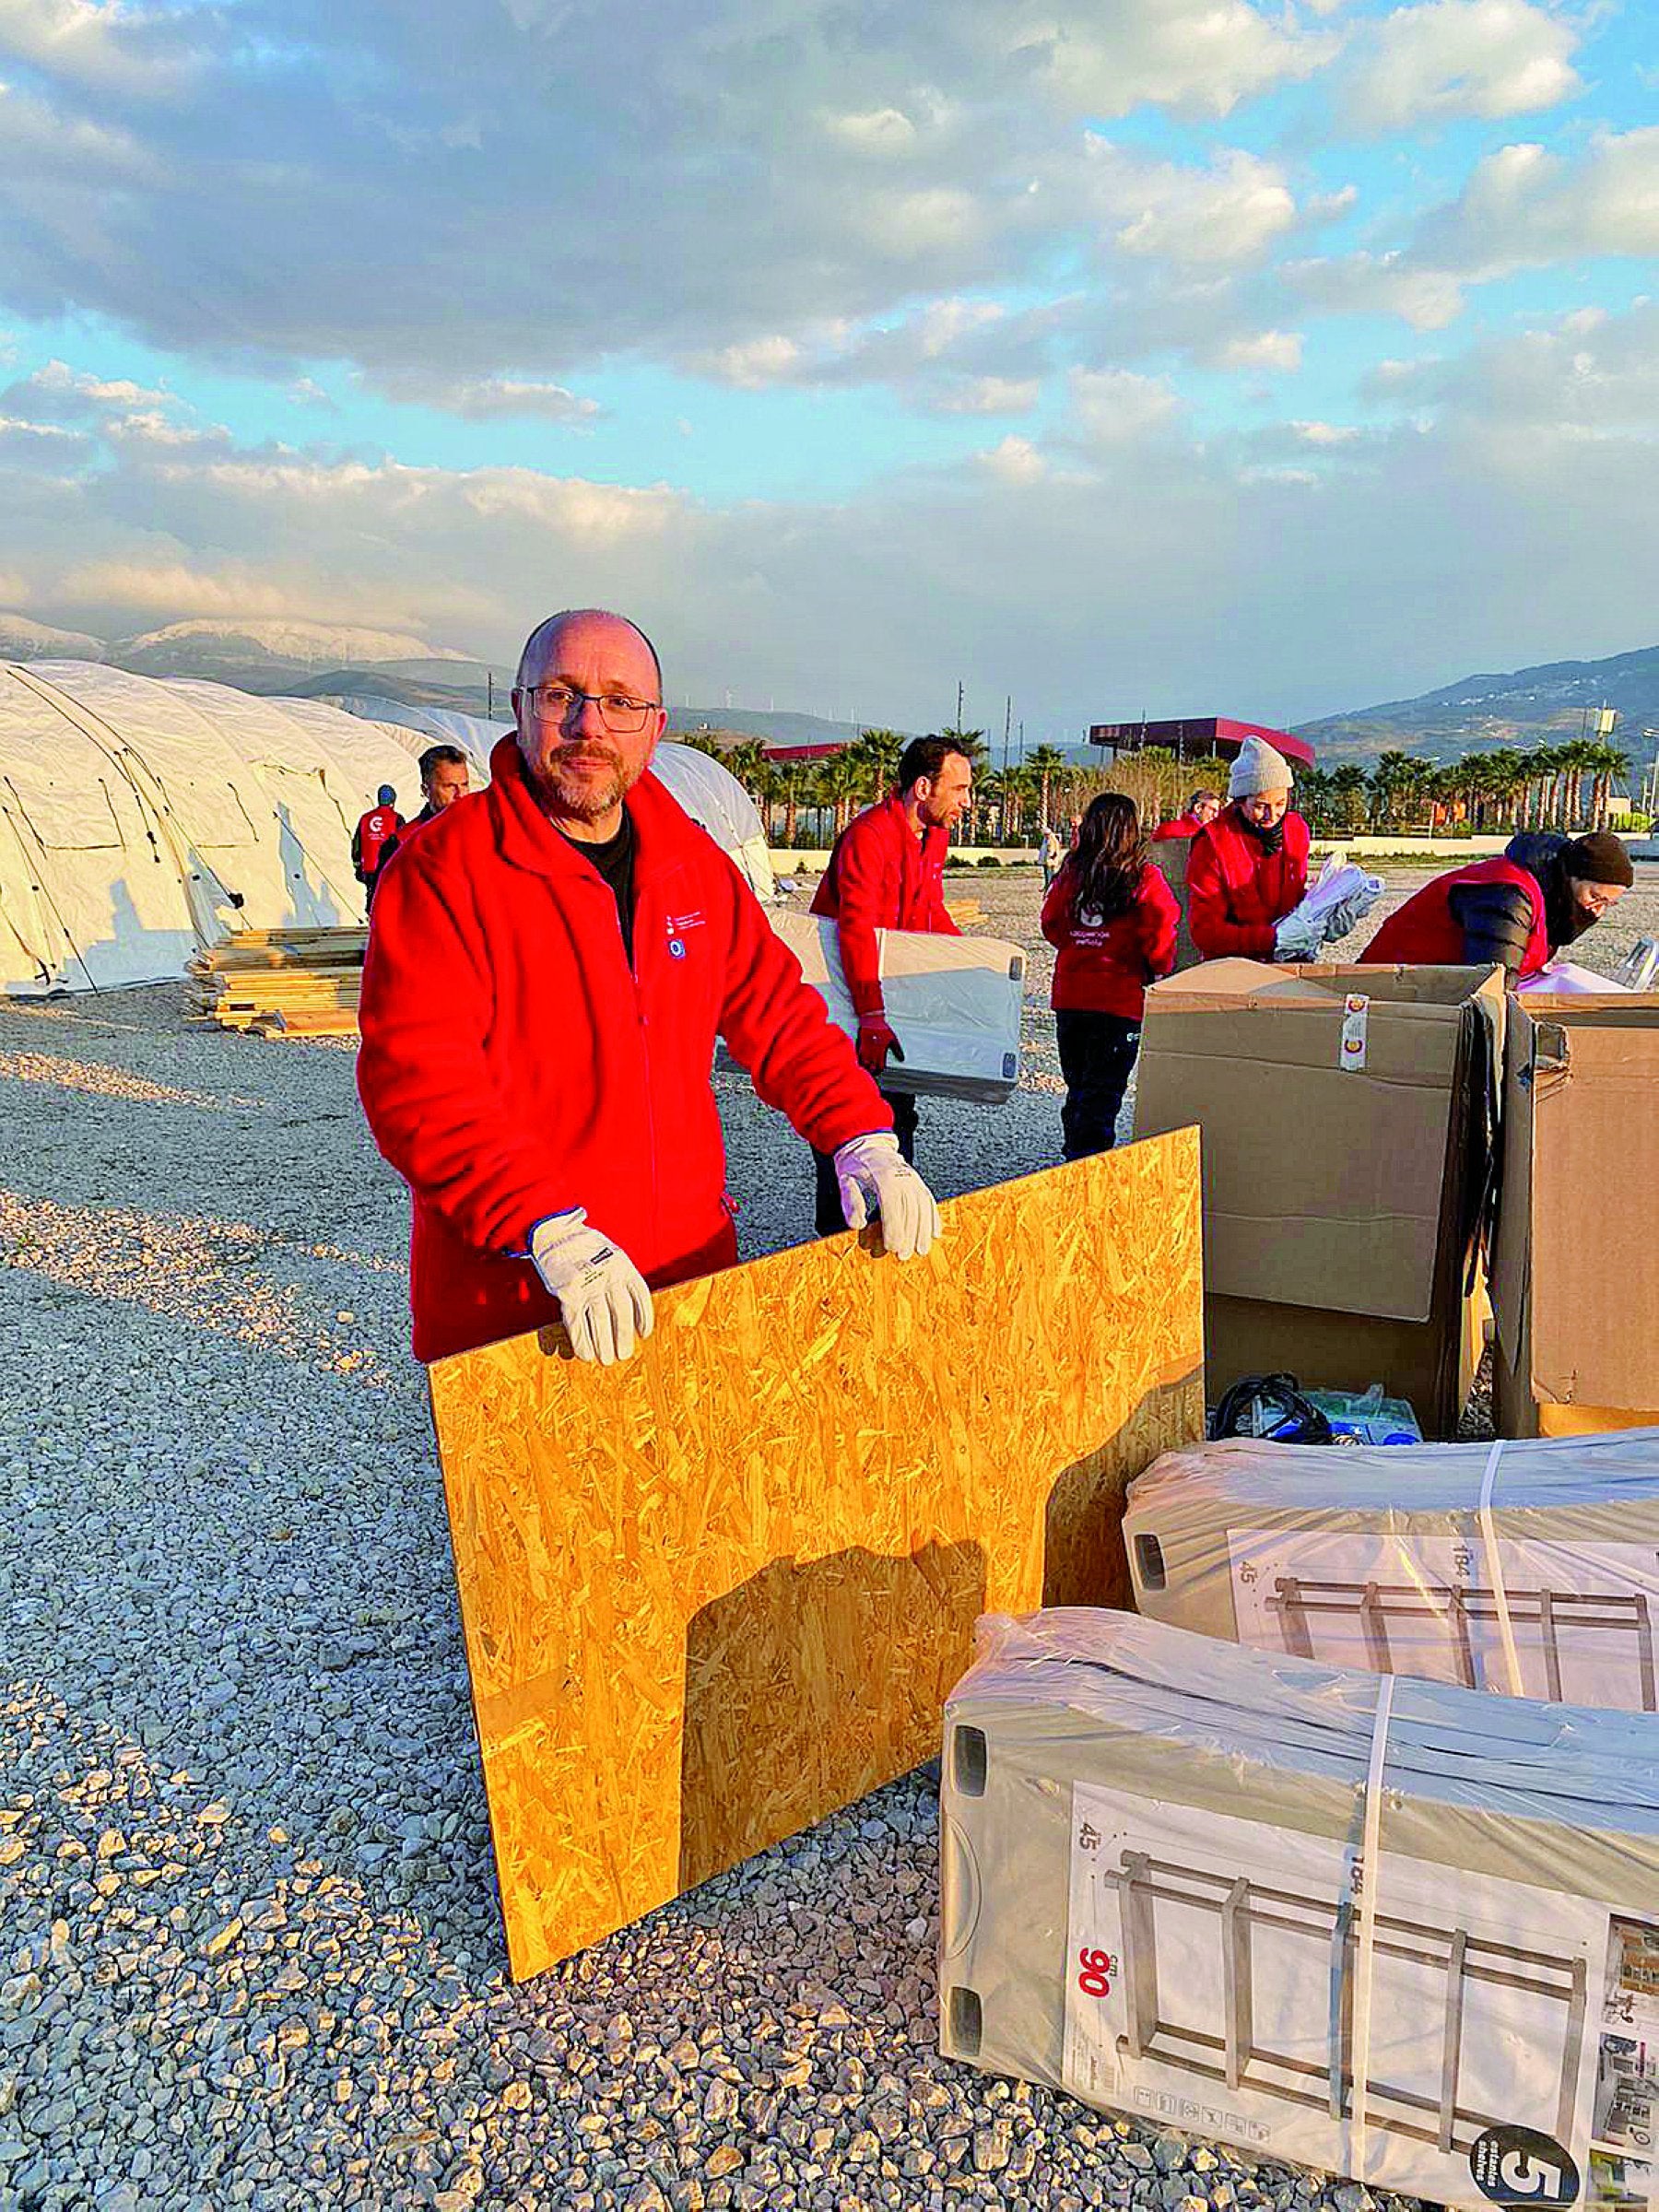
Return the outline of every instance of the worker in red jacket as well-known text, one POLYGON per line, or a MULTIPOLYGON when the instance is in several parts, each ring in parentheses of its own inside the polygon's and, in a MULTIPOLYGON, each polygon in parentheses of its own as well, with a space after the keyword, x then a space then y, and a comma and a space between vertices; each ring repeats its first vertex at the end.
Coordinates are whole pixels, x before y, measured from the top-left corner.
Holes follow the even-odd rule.
POLYGON ((380 786, 375 806, 361 817, 353 834, 350 852, 355 874, 365 893, 366 910, 371 907, 380 872, 395 847, 397 834, 406 826, 396 808, 394 789, 390 784, 380 786))
POLYGON ((407 846, 416 835, 461 799, 470 795, 470 766, 465 750, 448 742, 432 745, 420 754, 418 764, 424 803, 420 812, 389 839, 381 860, 384 867, 397 851, 407 846))
POLYGON ((1214 790, 1205 787, 1194 791, 1191 795, 1182 815, 1159 824, 1152 833, 1152 841, 1169 841, 1192 839, 1199 830, 1207 826, 1221 812, 1221 799, 1214 790))
POLYGON ((1524 982, 1542 971, 1553 956, 1594 924, 1633 882, 1633 865, 1622 840, 1606 831, 1570 841, 1557 832, 1518 834, 1501 855, 1441 875, 1418 890, 1386 920, 1361 957, 1366 963, 1501 966, 1514 982, 1524 982))
MULTIPOLYGON (((885 1011, 877 933, 885 928, 959 935, 943 899, 943 868, 950 829, 967 806, 971 794, 971 758, 955 738, 932 735, 912 739, 900 757, 896 792, 854 818, 838 839, 810 912, 836 919, 841 967, 858 1025, 856 1051, 860 1065, 878 1078, 891 1057, 902 1063, 904 1053, 885 1011)), ((819 1234, 833 1234, 842 1226, 833 1162, 817 1145, 816 1227, 819 1234)), ((881 1090, 902 1157, 913 1163, 918 1109, 914 1094, 889 1087, 881 1090)))
POLYGON ((1116 1124, 1139 1046, 1147 985, 1173 970, 1180 908, 1159 868, 1151 864, 1134 800, 1108 792, 1094 797, 1085 814, 1078 840, 1045 899, 1041 918, 1042 934, 1057 951, 1051 998, 1066 1096, 1062 1111, 1065 1158, 1074 1159, 1113 1147, 1116 1124))
POLYGON ((885 1247, 901 1258, 927 1250, 938 1228, 932 1195, 900 1154, 878 1091, 728 858, 646 770, 665 724, 657 656, 642 631, 618 616, 586 609, 550 618, 527 641, 512 700, 518 727, 493 749, 489 789, 429 823, 388 872, 376 908, 361 989, 359 1088, 377 1145, 412 1187, 414 1350, 426 1360, 562 1319, 578 1357, 624 1359, 652 1326, 651 1289, 729 1265, 737 1257, 711 1070, 717 1033, 749 1070, 756 1092, 833 1156, 848 1227, 878 1209, 885 1247))
POLYGON ((1288 808, 1293 778, 1288 760, 1262 736, 1247 735, 1230 772, 1230 805, 1193 838, 1187 870, 1187 920, 1194 945, 1204 959, 1239 955, 1270 961, 1276 955, 1277 924, 1296 908, 1306 892, 1310 835, 1305 820, 1288 808))

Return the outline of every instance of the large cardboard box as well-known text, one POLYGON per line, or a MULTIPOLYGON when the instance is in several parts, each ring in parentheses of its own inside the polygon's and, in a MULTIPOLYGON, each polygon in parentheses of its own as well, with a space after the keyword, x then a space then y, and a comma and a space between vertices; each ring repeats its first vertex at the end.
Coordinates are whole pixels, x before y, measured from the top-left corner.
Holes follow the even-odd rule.
POLYGON ((1143 1136, 1197 1123, 1203 1133, 1207 1395, 1213 1402, 1244 1373, 1291 1371, 1306 1387, 1361 1390, 1374 1382, 1412 1403, 1427 1437, 1453 1434, 1481 1353, 1480 1282, 1470 1260, 1492 1168, 1504 1009, 1501 971, 1430 967, 1279 966, 1224 959, 1171 978, 1147 992, 1135 1126, 1143 1136))
POLYGON ((1659 1424, 1659 1224, 1653 1214, 1659 1185, 1659 994, 1544 999, 1534 993, 1512 1002, 1506 1057, 1503 1159, 1493 1294, 1497 1329, 1496 1400, 1500 1433, 1516 1436, 1558 1435, 1659 1424))

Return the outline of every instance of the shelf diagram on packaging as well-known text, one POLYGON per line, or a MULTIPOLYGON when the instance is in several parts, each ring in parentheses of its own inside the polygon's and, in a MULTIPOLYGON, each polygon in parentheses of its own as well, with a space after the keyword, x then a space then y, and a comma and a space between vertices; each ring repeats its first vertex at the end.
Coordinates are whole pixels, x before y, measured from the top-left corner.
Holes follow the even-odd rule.
MULTIPOLYGON (((1122 2056, 1134 2064, 1151 2058, 1202 2078, 1324 2112, 1339 2124, 1351 2111, 1353 2013, 1359 1915, 1351 1899, 1310 1894, 1125 1850, 1105 1879, 1117 1891, 1126 2020, 1116 2041, 1122 2056), (1256 2033, 1259 1937, 1268 1935, 1323 1953, 1333 1994, 1324 2062, 1272 2047, 1256 2033), (1211 2029, 1180 2024, 1163 2006, 1159 1966, 1159 1908, 1212 1917, 1219 2018, 1211 2029)), ((1536 2053, 1554 2054, 1553 2132, 1560 2142, 1571 2140, 1587 2023, 1587 1973, 1583 1958, 1554 1956, 1453 1926, 1378 1912, 1375 1923, 1375 1958, 1433 1978, 1441 1989, 1438 2095, 1371 2077, 1366 2085, 1371 2124, 1451 2153, 1464 2151, 1487 2129, 1512 2116, 1468 2100, 1463 2089, 1466 2016, 1472 1993, 1492 1988, 1528 2009, 1536 2053)))
POLYGON ((1241 1642, 1328 1664, 1423 1676, 1480 1690, 1512 1691, 1511 1646, 1525 1697, 1652 1712, 1659 1710, 1659 1553, 1653 1546, 1548 1533, 1498 1537, 1397 1526, 1343 1530, 1228 1528, 1227 1550, 1234 1632, 1241 1642))
POLYGON ((1653 1623, 1645 1593, 1590 1594, 1545 1587, 1499 1590, 1483 1584, 1320 1581, 1288 1575, 1276 1578, 1266 1606, 1277 1618, 1288 1654, 1314 1658, 1314 1624, 1332 1618, 1359 1627, 1369 1668, 1381 1674, 1396 1671, 1392 1630, 1432 1622, 1443 1634, 1455 1663, 1457 1681, 1468 1688, 1489 1687, 1477 1672, 1473 1629, 1498 1624, 1505 1604, 1514 1635, 1543 1656, 1547 1697, 1559 1703, 1564 1699, 1561 1634, 1627 1639, 1626 1653, 1636 1660, 1640 1711, 1657 1710, 1653 1623))

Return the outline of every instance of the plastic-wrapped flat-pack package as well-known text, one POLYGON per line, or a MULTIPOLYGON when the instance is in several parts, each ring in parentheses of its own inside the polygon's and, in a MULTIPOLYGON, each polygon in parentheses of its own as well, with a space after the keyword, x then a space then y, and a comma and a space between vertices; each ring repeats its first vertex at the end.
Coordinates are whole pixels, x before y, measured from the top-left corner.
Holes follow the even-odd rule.
POLYGON ((1653 1712, 1659 1707, 1659 1428, 1524 1441, 1332 1449, 1236 1439, 1167 1453, 1130 1486, 1124 1529, 1136 1606, 1144 1615, 1180 1627, 1273 1652, 1388 1673, 1414 1673, 1475 1688, 1653 1712))
POLYGON ((1659 2102, 1659 1724, 1646 1715, 1482 1696, 1453 1686, 1277 1657, 1105 1610, 1064 1609, 981 1621, 976 1661, 948 1700, 945 1715, 940 2005, 946 2054, 1069 2091, 1093 2106, 1442 2203, 1653 2207, 1651 2133, 1659 2102))
MULTIPOLYGON (((1019 1029, 1027 959, 1022 947, 1001 939, 880 929, 877 934, 886 1012, 903 1047, 904 1060, 889 1062, 881 1077, 885 1088, 994 1103, 1006 1101, 1018 1084, 1019 1029)), ((841 968, 836 923, 826 917, 773 913, 773 925, 802 964, 804 979, 824 996, 831 1020, 855 1038, 858 1025, 841 968)))

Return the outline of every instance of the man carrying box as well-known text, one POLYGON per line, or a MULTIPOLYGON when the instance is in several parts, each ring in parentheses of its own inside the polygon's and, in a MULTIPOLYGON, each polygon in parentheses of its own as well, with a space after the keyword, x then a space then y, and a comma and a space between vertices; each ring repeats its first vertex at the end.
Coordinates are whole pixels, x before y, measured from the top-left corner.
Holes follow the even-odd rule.
MULTIPOLYGON (((842 971, 858 1024, 857 1054, 861 1065, 879 1079, 890 1055, 902 1062, 904 1051, 885 1013, 877 931, 885 928, 960 935, 943 900, 943 868, 949 830, 971 798, 971 759, 965 747, 954 738, 932 735, 912 740, 900 759, 897 791, 855 818, 839 837, 810 911, 836 921, 842 971)), ((817 1175, 816 1228, 820 1235, 835 1234, 845 1226, 838 1173, 830 1155, 815 1147, 817 1175)), ((907 1162, 913 1162, 918 1108, 912 1093, 882 1089, 900 1152, 907 1162)))

